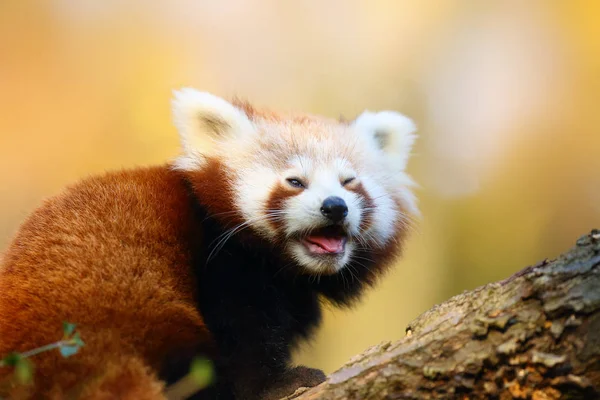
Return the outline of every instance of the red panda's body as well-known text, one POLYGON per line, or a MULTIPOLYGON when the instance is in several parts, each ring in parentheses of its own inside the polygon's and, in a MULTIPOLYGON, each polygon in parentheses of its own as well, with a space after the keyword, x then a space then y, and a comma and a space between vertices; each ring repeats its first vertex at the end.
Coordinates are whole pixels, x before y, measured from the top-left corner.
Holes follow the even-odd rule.
MULTIPOLYGON (((86 180, 45 204, 27 220, 4 256, 0 280, 0 356, 16 350, 21 352, 60 340, 62 321, 75 322, 86 344, 79 355, 64 360, 56 351, 35 357, 35 387, 38 395, 61 398, 69 391, 84 390, 81 394, 103 392, 109 395, 115 387, 121 387, 134 398, 157 398, 163 388, 156 377, 161 363, 170 352, 178 347, 210 346, 210 336, 196 307, 195 280, 190 267, 189 247, 192 241, 202 239, 192 222, 190 200, 180 174, 165 166, 115 173, 86 180), (98 387, 86 379, 92 375, 97 376, 98 387)), ((11 371, 4 367, 3 375, 11 371)))
MULTIPOLYGON (((134 399, 164 399, 164 386, 184 376, 194 355, 211 357, 217 369, 217 386, 200 394, 201 398, 238 399, 278 399, 300 386, 312 386, 324 380, 322 371, 289 365, 291 349, 301 339, 309 337, 320 321, 320 297, 339 305, 349 305, 384 271, 406 235, 408 215, 416 210, 404 168, 412 142, 412 123, 397 113, 365 113, 351 125, 316 117, 287 117, 268 112, 259 112, 243 102, 230 104, 211 95, 182 90, 175 105, 175 114, 186 153, 173 164, 112 173, 86 179, 46 202, 21 227, 0 264, 0 357, 13 351, 22 352, 59 340, 63 320, 76 324, 85 344, 78 354, 64 359, 56 351, 36 355, 33 387, 0 387, 0 395, 29 398, 134 399), (206 149, 197 140, 200 135, 210 135, 215 147, 206 149)), ((9 367, 0 367, 0 381, 12 372, 9 367)))

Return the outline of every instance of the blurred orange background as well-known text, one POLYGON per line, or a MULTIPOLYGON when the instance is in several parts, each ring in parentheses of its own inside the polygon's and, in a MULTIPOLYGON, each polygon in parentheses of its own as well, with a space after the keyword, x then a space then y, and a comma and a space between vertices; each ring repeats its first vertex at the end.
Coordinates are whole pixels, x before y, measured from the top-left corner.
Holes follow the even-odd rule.
POLYGON ((558 254, 573 245, 576 237, 600 225, 600 1, 402 1, 306 0, 298 2, 236 0, 232 1, 2 0, 0 10, 0 249, 5 247, 21 221, 42 200, 82 177, 111 169, 161 163, 178 155, 178 138, 170 118, 171 89, 192 86, 225 97, 236 94, 262 106, 352 118, 365 109, 395 109, 413 117, 421 132, 409 170, 418 182, 423 218, 396 269, 353 311, 328 310, 323 328, 313 342, 301 348, 296 360, 331 371, 371 344, 403 337, 406 324, 424 310, 456 293, 502 278, 527 265, 558 254))

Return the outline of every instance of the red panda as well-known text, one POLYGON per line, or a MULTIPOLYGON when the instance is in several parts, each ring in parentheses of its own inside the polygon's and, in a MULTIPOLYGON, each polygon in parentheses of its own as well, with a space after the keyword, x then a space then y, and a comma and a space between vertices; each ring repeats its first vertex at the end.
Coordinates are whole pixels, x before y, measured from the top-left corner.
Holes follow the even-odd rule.
MULTIPOLYGON (((415 137, 413 121, 395 111, 364 112, 351 123, 309 115, 283 114, 256 108, 240 100, 229 101, 191 89, 176 91, 172 107, 183 150, 177 159, 165 165, 114 172, 85 179, 47 201, 24 222, 5 253, 0 266, 0 357, 12 351, 21 352, 55 341, 63 321, 75 322, 86 344, 77 355, 65 359, 53 351, 36 355, 34 382, 27 395, 10 388, 0 396, 21 396, 38 399, 163 399, 165 386, 184 376, 193 357, 202 354, 214 360, 217 373, 216 386, 199 393, 200 398, 239 399, 277 399, 302 386, 314 386, 326 378, 320 370, 290 365, 290 352, 298 341, 309 337, 320 323, 322 299, 340 306, 353 305, 365 288, 372 286, 401 249, 417 207, 405 169, 415 137)), ((13 372, 5 366, 0 369, 0 379, 13 372)))

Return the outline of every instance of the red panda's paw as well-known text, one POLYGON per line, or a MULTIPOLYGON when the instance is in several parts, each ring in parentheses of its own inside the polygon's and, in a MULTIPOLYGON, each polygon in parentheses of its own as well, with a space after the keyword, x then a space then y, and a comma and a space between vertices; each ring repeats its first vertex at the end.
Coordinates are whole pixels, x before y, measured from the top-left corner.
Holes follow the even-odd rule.
POLYGON ((298 366, 288 370, 278 383, 264 392, 260 398, 264 400, 276 400, 281 399, 294 393, 298 388, 305 387, 313 387, 318 385, 326 380, 326 376, 322 370, 302 366, 298 366))

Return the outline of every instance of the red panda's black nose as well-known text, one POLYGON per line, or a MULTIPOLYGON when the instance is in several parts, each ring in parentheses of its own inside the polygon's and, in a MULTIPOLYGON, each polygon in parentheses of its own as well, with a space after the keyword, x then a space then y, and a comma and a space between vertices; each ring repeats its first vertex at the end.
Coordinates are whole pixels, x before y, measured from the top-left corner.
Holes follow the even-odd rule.
POLYGON ((323 201, 322 206, 320 210, 323 215, 324 216, 333 222, 340 222, 347 216, 348 212, 348 208, 345 202, 342 198, 334 196, 330 196, 323 201))

